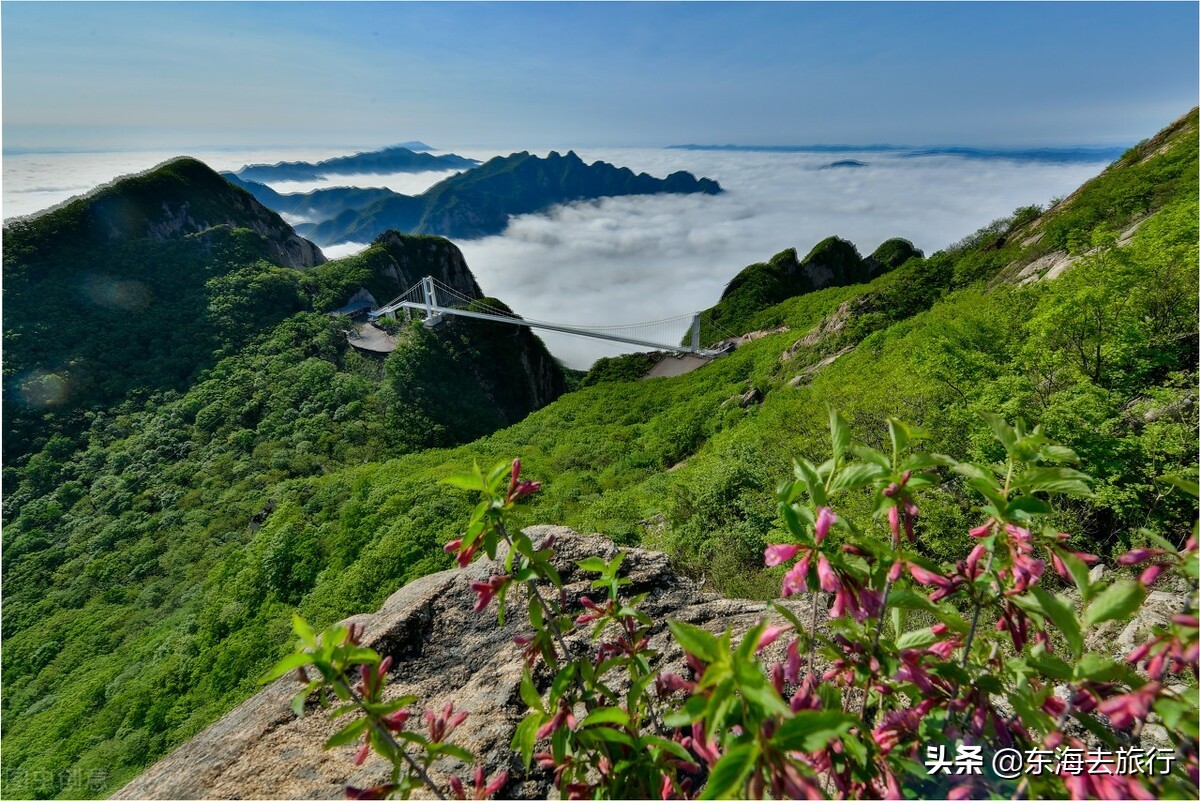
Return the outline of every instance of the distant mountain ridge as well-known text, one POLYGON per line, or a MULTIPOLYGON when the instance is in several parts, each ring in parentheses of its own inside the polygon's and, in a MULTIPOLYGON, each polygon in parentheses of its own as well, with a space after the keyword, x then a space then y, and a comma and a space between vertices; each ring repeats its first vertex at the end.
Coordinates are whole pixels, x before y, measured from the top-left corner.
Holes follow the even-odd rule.
MULTIPOLYGON (((280 181, 314 180, 328 176, 367 173, 381 173, 440 171, 452 169, 469 169, 478 165, 480 161, 452 154, 436 156, 426 152, 417 152, 406 146, 396 146, 374 151, 362 152, 349 156, 336 157, 316 162, 295 161, 270 164, 253 164, 242 167, 236 174, 244 180, 261 182, 280 181)), ((406 144, 423 145, 419 142, 406 144)))
POLYGON ((430 234, 462 239, 482 237, 502 233, 512 215, 540 212, 556 204, 607 197, 669 193, 719 194, 723 190, 717 182, 681 170, 661 179, 602 161, 587 164, 571 150, 564 155, 553 151, 544 158, 524 152, 494 158, 479 167, 447 178, 418 196, 408 196, 382 189, 324 189, 302 194, 282 195, 239 174, 227 177, 256 196, 263 204, 285 213, 317 217, 333 213, 322 222, 297 224, 296 231, 325 246, 345 242, 369 242, 389 228, 416 234, 430 234))
POLYGON ((1110 162, 1125 152, 1128 146, 1013 148, 979 148, 956 146, 944 146, 922 147, 882 144, 860 145, 738 145, 685 144, 670 146, 666 149, 697 151, 718 151, 784 153, 816 153, 827 154, 868 152, 875 153, 889 153, 906 158, 937 156, 954 156, 966 158, 991 160, 1000 159, 1011 159, 1052 163, 1075 163, 1110 162))

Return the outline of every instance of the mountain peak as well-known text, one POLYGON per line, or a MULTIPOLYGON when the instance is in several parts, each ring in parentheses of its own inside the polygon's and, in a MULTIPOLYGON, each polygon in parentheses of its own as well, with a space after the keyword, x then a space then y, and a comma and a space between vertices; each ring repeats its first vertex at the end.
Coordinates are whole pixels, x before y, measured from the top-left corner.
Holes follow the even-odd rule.
POLYGON ((299 237, 283 219, 244 190, 231 184, 204 163, 192 157, 182 156, 167 161, 145 172, 120 178, 94 191, 24 220, 15 221, 6 227, 6 232, 18 240, 38 240, 46 231, 58 236, 65 234, 79 241, 103 243, 117 240, 146 238, 163 241, 198 233, 220 226, 251 229, 265 240, 272 261, 282 266, 306 268, 325 262, 324 256, 315 245, 299 237))

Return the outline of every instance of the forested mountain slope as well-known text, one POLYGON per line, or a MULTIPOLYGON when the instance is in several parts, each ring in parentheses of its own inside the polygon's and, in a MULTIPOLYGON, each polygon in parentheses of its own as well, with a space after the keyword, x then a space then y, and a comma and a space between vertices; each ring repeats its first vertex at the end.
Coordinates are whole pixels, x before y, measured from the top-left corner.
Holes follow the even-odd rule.
POLYGON ((82 416, 135 393, 183 388, 221 353, 228 353, 306 305, 297 283, 302 272, 326 261, 318 248, 300 237, 276 214, 196 160, 181 158, 138 176, 132 176, 39 215, 7 222, 4 231, 4 458, 8 465, 41 447, 54 432, 75 433, 86 423, 82 416))
MULTIPOLYGON (((450 445, 464 415, 477 414, 476 432, 506 423, 502 382, 531 374, 516 344, 500 339, 411 332, 412 345, 380 364, 347 351, 333 321, 311 313, 293 316, 216 366, 187 391, 115 409, 93 420, 81 448, 48 446, 17 472, 4 535, 4 744, 7 764, 43 781, 11 794, 76 796, 103 793, 63 782, 67 769, 103 770, 109 791, 256 689, 255 679, 286 647, 292 609, 319 625, 375 607, 398 586, 450 563, 439 545, 459 534, 473 499, 434 482, 466 467, 521 456, 525 475, 547 482, 522 510, 525 521, 563 524, 669 550, 680 564, 732 594, 763 595, 762 548, 778 531, 773 491, 795 455, 822 458, 829 404, 841 410, 861 439, 882 447, 889 414, 928 430, 928 449, 987 463, 1000 457, 981 410, 1045 425, 1047 435, 1075 449, 1098 484, 1095 498, 1067 505, 1056 522, 1079 546, 1104 555, 1141 540, 1143 527, 1179 542, 1190 528, 1194 510, 1157 480, 1165 474, 1196 471, 1197 124, 1194 110, 1160 138, 1134 149, 1109 170, 1048 212, 1029 207, 930 257, 912 256, 861 285, 804 288, 769 307, 739 310, 735 333, 776 329, 687 376, 646 381, 603 381, 563 396, 516 424, 452 449, 399 452, 424 445, 450 445), (1070 262, 1052 278, 1029 265, 1061 251, 1070 262), (466 379, 454 360, 491 365, 466 379), (446 383, 416 384, 412 376, 435 376, 446 383), (753 388, 759 402, 735 402, 753 388)), ((958 558, 970 547, 961 533, 973 519, 966 493, 952 481, 922 506, 918 550, 930 558, 958 558)), ((383 245, 356 262, 365 280, 383 245)), ((870 516, 865 497, 848 517, 870 516)))

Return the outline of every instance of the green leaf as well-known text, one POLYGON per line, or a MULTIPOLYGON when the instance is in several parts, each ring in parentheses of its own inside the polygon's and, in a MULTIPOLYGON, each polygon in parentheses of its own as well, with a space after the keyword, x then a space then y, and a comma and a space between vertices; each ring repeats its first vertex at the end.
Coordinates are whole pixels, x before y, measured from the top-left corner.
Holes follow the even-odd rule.
POLYGON ((757 706, 767 714, 783 715, 787 713, 788 707, 770 683, 768 683, 757 661, 752 657, 748 659, 737 659, 734 663, 734 671, 738 686, 745 700, 757 706))
POLYGON ((552 682, 550 693, 549 702, 551 707, 555 706, 559 698, 561 698, 566 689, 574 678, 576 667, 575 663, 568 662, 555 676, 552 682))
POLYGON ((682 708, 665 714, 663 718, 663 724, 671 728, 682 728, 690 725, 697 720, 704 716, 708 703, 704 697, 698 696, 689 696, 682 708))
POLYGON ((970 479, 977 479, 989 484, 996 489, 1000 490, 1000 485, 996 477, 992 471, 978 465, 967 462, 958 462, 953 465, 952 469, 956 472, 970 479))
POLYGON ((292 624, 293 630, 307 648, 317 648, 317 639, 314 632, 307 622, 297 613, 293 613, 292 624))
POLYGON ((1007 422, 1003 417, 997 414, 989 412, 981 412, 981 415, 986 421, 996 437, 1009 453, 1013 450, 1017 441, 1017 436, 1016 432, 1007 422))
POLYGON ((700 799, 740 798, 744 796, 743 785, 755 767, 758 754, 757 744, 752 742, 738 745, 728 750, 714 766, 700 799))
POLYGON ((581 735, 585 733, 595 739, 609 742, 613 742, 632 747, 634 746, 634 741, 631 735, 624 731, 606 726, 597 726, 579 730, 581 735))
POLYGON ((1046 615, 1063 634, 1071 648, 1075 658, 1079 658, 1083 645, 1083 638, 1080 624, 1069 602, 1060 595, 1052 595, 1039 586, 1034 586, 1031 591, 1037 599, 1040 606, 1046 615))
POLYGON ((828 506, 827 502, 824 487, 813 465, 805 459, 794 461, 794 469, 807 486, 809 496, 816 506, 828 506))
MULTIPOLYGON (((766 622, 765 618, 760 618, 755 625, 744 634, 735 653, 735 659, 739 661, 748 661, 753 663, 758 643, 761 639, 762 635, 766 628, 766 622)), ((757 671, 757 665, 755 667, 757 671)))
POLYGON ((1176 487, 1193 497, 1200 497, 1200 485, 1195 478, 1179 474, 1170 474, 1160 477, 1158 480, 1176 487))
POLYGON ((357 740, 359 736, 367 727, 370 721, 366 716, 349 724, 326 740, 323 747, 327 749, 351 743, 357 740))
POLYGON ((1037 467, 1023 472, 1013 479, 1012 486, 1031 492, 1048 492, 1083 497, 1091 496, 1092 492, 1087 482, 1091 480, 1090 476, 1072 468, 1060 467, 1037 467))
POLYGON ((1032 495, 1021 495, 1007 504, 1003 511, 1005 519, 1010 519, 1017 513, 1024 515, 1046 515, 1052 511, 1050 505, 1032 495))
POLYGON ((1056 445, 1048 445, 1043 448, 1042 453, 1044 460, 1056 463, 1076 463, 1080 461, 1078 455, 1071 449, 1067 447, 1056 445))
POLYGON ((442 479, 439 483, 465 490, 485 492, 487 488, 481 476, 476 473, 469 473, 463 472, 450 475, 442 479))
POLYGON ((418 696, 410 694, 398 697, 390 701, 382 703, 366 703, 363 705, 365 710, 371 713, 379 715, 386 715, 410 705, 419 700, 418 696))
POLYGON ((1073 675, 1073 670, 1068 663, 1049 652, 1028 656, 1028 663, 1046 675, 1058 681, 1070 681, 1073 675))
POLYGON ((947 455, 936 453, 917 453, 909 456, 900 465, 900 470, 921 470, 937 466, 948 467, 952 467, 957 464, 956 460, 947 455))
POLYGON ((837 411, 830 407, 829 412, 832 451, 835 459, 839 459, 850 443, 851 436, 849 428, 844 419, 837 411))
POLYGON ((813 752, 824 748, 829 741, 841 737, 850 731, 856 722, 855 718, 838 710, 802 710, 783 723, 772 738, 772 742, 781 750, 790 751, 813 752))
POLYGON ((937 641, 937 635, 933 633, 932 628, 930 627, 907 632, 900 636, 896 642, 896 647, 902 650, 916 648, 924 648, 932 644, 937 641))
POLYGON ((1065 566, 1085 602, 1089 600, 1091 596, 1090 572, 1086 564, 1071 552, 1061 548, 1055 547, 1055 551, 1065 566))
POLYGON ((526 771, 530 767, 536 740, 536 732, 543 724, 547 716, 539 712, 531 712, 518 724, 511 742, 510 747, 521 755, 526 771))
POLYGON ((629 717, 625 710, 618 707, 601 707, 591 710, 579 724, 580 728, 603 724, 612 724, 623 726, 629 726, 629 717))
POLYGON ((607 569, 608 565, 604 560, 597 556, 590 556, 576 562, 577 566, 581 569, 590 572, 595 572, 603 574, 607 569))
POLYGON ((292 710, 297 717, 302 717, 309 695, 322 683, 318 680, 314 680, 304 689, 293 696, 291 703, 292 710))
POLYGON ((667 622, 675 639, 686 652, 695 656, 704 662, 709 663, 717 661, 721 651, 717 637, 703 629, 682 621, 671 620, 667 622))
POLYGON ((933 612, 937 610, 937 606, 924 595, 907 589, 899 588, 893 588, 890 592, 888 598, 889 606, 904 609, 919 609, 933 612))
POLYGON ((890 469, 890 462, 884 454, 868 446, 862 445, 850 445, 849 450, 861 459, 879 466, 886 470, 890 469))
POLYGON ((877 477, 886 474, 886 470, 876 464, 867 462, 854 462, 839 470, 830 485, 830 493, 851 489, 871 484, 877 477))
POLYGON ((893 454, 897 459, 909 441, 909 432, 906 426, 898 420, 894 418, 888 418, 889 435, 893 446, 893 454))
POLYGON ((639 738, 640 743, 652 749, 662 750, 679 759, 687 762, 691 764, 695 764, 695 758, 677 742, 655 735, 646 735, 639 738))
POLYGON ((1131 615, 1140 607, 1146 596, 1145 588, 1138 581, 1122 580, 1111 585, 1097 596, 1088 606, 1086 617, 1087 626, 1091 626, 1105 621, 1123 619, 1131 615))
MULTIPOLYGON (((545 710, 542 704, 542 700, 533 683, 530 671, 527 667, 523 672, 520 687, 520 695, 522 699, 529 708, 537 711, 544 712, 545 710)), ((530 605, 532 610, 534 605, 530 605)))
POLYGON ((1081 657, 1074 670, 1074 680, 1088 680, 1100 682, 1108 682, 1115 681, 1129 672, 1126 666, 1093 652, 1088 652, 1081 657))
POLYGON ((260 684, 268 683, 300 667, 310 664, 313 660, 312 655, 306 652, 297 652, 285 656, 270 669, 264 676, 259 679, 260 684))

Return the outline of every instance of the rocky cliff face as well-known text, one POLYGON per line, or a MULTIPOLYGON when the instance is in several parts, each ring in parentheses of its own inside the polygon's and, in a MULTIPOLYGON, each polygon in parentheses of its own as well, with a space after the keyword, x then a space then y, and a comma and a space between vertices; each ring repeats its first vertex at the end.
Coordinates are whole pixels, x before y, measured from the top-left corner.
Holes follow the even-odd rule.
MULTIPOLYGON (((507 627, 499 629, 492 610, 475 615, 469 581, 484 579, 497 568, 486 559, 463 570, 450 570, 417 580, 393 594, 378 612, 348 619, 365 626, 365 643, 394 659, 388 697, 414 693, 434 710, 449 701, 472 714, 454 736, 492 771, 507 769, 511 778, 498 797, 541 798, 552 792, 548 776, 536 767, 528 774, 508 744, 525 709, 518 693, 524 659, 511 638, 525 632, 523 607, 513 602, 507 627)), ((313 703, 302 718, 294 718, 288 701, 297 689, 293 679, 284 677, 241 705, 116 793, 115 798, 342 798, 344 785, 369 786, 386 781, 387 765, 373 754, 360 768, 353 764, 354 745, 322 751, 322 742, 336 730, 333 722, 313 703)), ((662 667, 682 671, 682 657, 664 626, 668 616, 719 632, 731 624, 738 633, 750 627, 765 610, 764 604, 723 598, 703 592, 696 583, 673 573, 665 554, 630 549, 621 572, 633 581, 626 589, 629 594, 649 593, 642 607, 661 624, 651 640, 662 667)), ((554 532, 558 538, 555 564, 562 573, 569 599, 590 591, 590 581, 575 568, 576 561, 592 554, 611 559, 618 549, 604 537, 583 537, 567 529, 544 526, 529 531, 535 540, 554 532)), ((585 635, 575 637, 571 643, 583 648, 585 635)))
POLYGON ((430 275, 468 298, 477 299, 482 298, 483 294, 467 264, 460 249, 447 239, 434 236, 416 236, 402 234, 395 230, 388 230, 378 236, 373 243, 384 248, 394 261, 395 267, 392 272, 397 283, 398 294, 403 292, 420 281, 425 275, 430 275))

